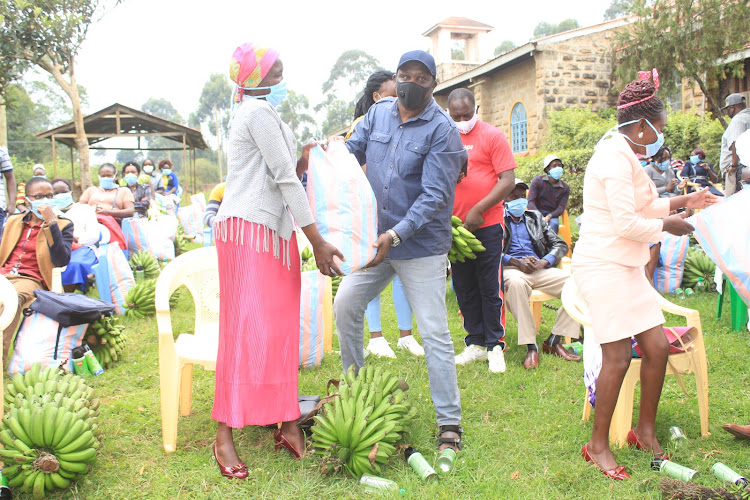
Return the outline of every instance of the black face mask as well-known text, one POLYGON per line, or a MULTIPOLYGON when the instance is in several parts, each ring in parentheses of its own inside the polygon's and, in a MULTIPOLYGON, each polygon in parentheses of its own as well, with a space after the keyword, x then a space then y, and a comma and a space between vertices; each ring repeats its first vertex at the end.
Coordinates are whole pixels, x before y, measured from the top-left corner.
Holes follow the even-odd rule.
POLYGON ((397 94, 399 100, 405 108, 411 110, 418 109, 424 105, 426 101, 426 97, 432 89, 423 87, 413 82, 397 82, 397 94))

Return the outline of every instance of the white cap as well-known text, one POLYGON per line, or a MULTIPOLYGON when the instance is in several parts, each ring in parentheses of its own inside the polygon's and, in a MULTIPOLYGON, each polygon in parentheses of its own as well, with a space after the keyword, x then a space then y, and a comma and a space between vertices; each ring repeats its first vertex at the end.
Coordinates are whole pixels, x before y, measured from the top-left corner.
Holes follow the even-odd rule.
POLYGON ((46 170, 45 165, 37 163, 39 164, 35 164, 32 170, 32 173, 34 170, 41 169, 46 175, 46 170))
POLYGON ((544 168, 545 172, 546 170, 553 161, 558 160, 562 162, 558 156, 553 154, 550 154, 545 157, 544 162, 544 168))

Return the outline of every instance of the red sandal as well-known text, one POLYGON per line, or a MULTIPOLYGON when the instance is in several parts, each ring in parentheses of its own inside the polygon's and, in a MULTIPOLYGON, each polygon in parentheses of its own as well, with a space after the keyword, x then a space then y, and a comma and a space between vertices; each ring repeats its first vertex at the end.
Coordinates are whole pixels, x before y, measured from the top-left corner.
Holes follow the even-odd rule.
POLYGON ((619 466, 613 469, 609 470, 604 469, 596 463, 590 455, 587 449, 587 444, 585 444, 582 449, 581 454, 584 459, 588 462, 590 462, 597 466, 602 473, 606 476, 612 479, 617 480, 621 480, 630 479, 631 477, 625 469, 625 466, 619 466))
MULTIPOLYGON (((630 447, 635 446, 637 450, 651 451, 639 441, 634 429, 631 429, 627 436, 627 441, 630 447)), ((670 460, 670 455, 666 453, 662 453, 660 454, 655 454, 654 457, 656 459, 670 460)))

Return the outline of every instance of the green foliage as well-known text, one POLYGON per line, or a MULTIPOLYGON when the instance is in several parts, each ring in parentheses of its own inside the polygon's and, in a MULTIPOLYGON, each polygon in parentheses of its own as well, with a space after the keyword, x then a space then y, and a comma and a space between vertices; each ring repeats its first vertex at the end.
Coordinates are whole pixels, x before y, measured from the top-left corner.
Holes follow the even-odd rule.
POLYGON ((665 128, 665 143, 672 151, 673 158, 687 160, 694 148, 702 148, 706 153, 706 160, 713 165, 718 165, 723 129, 719 121, 708 116, 703 118, 693 113, 669 113, 667 124, 665 128))
POLYGON ((576 19, 567 19, 557 24, 551 24, 547 22, 541 22, 537 24, 534 30, 533 35, 534 38, 539 38, 581 27, 576 19))
POLYGON ((612 0, 611 4, 605 11, 604 16, 604 20, 607 21, 626 16, 628 14, 630 6, 630 0, 612 0))
POLYGON ((229 127, 233 97, 233 87, 226 75, 222 73, 213 73, 209 78, 202 89, 197 110, 190 117, 191 125, 199 129, 201 124, 206 124, 209 132, 212 136, 216 137, 217 117, 220 131, 219 134, 224 138, 228 138, 229 127))
POLYGON ((282 121, 286 123, 293 131, 297 140, 297 145, 298 153, 301 152, 303 144, 316 135, 315 127, 316 123, 314 118, 309 113, 309 99, 303 94, 298 94, 291 89, 287 97, 278 108, 278 112, 282 121))
POLYGON ((339 100, 334 100, 327 108, 327 113, 326 118, 322 125, 322 132, 324 136, 326 136, 335 131, 347 126, 351 123, 354 112, 354 104, 339 100))
POLYGON ((635 78, 639 70, 658 68, 661 75, 662 94, 670 94, 685 77, 697 83, 708 99, 714 112, 719 113, 720 104, 706 84, 730 75, 740 77, 744 75, 744 59, 722 66, 715 64, 728 54, 741 50, 748 41, 747 20, 750 16, 750 1, 705 0, 633 0, 628 9, 637 19, 627 29, 618 31, 612 45, 617 48, 618 65, 616 74, 622 83, 635 78))
POLYGON ((141 110, 145 112, 177 123, 184 124, 184 120, 170 101, 164 98, 159 98, 151 97, 141 106, 141 110))
POLYGON ((47 161, 51 156, 50 141, 34 137, 36 133, 46 130, 49 125, 48 116, 40 106, 33 101, 22 86, 14 84, 8 87, 6 95, 7 104, 6 111, 9 153, 20 160, 27 160, 35 163, 47 161))
POLYGON ((494 56, 496 57, 502 54, 511 50, 515 49, 516 47, 515 43, 509 40, 505 40, 498 46, 494 50, 494 56))
POLYGON ((616 124, 612 113, 597 113, 588 108, 581 108, 575 107, 549 113, 548 132, 543 144, 543 149, 552 152, 563 149, 593 148, 602 136, 616 124))
POLYGON ((325 94, 330 93, 341 82, 358 91, 364 84, 373 72, 383 69, 378 60, 372 56, 361 50, 348 50, 341 54, 333 66, 329 78, 322 84, 322 92, 325 94))

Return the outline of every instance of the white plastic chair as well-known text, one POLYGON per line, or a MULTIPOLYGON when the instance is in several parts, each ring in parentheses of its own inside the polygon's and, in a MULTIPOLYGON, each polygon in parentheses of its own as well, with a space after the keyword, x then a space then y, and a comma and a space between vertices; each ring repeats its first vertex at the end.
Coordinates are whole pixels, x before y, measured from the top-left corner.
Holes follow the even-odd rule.
MULTIPOLYGON (((0 275, 0 334, 12 323, 18 308, 18 296, 16 291, 12 284, 4 276, 0 275)), ((0 363, 0 388, 4 388, 3 376, 4 378, 4 358, 0 363)), ((0 414, 4 414, 4 398, 0 398, 0 414)))
POLYGON ((215 247, 202 247, 179 256, 163 269, 157 281, 155 293, 156 314, 159 339, 159 359, 163 445, 166 452, 173 452, 176 448, 178 417, 178 404, 181 416, 189 415, 191 407, 193 365, 200 365, 208 370, 215 371, 218 348, 219 314, 219 294, 218 261, 215 247), (184 285, 194 298, 195 310, 195 331, 191 333, 181 333, 175 342, 173 335, 169 299, 176 289, 184 285))
MULTIPOLYGON (((660 295, 659 304, 663 311, 685 317, 687 326, 694 327, 697 332, 696 338, 683 353, 669 355, 666 371, 666 375, 676 375, 681 386, 680 374, 694 373, 695 377, 702 436, 710 435, 708 428, 708 390, 707 361, 703 334, 699 312, 672 303, 660 295)), ((623 381, 614 412, 609 431, 609 441, 621 447, 627 443, 627 435, 632 426, 632 418, 635 386, 640 380, 641 358, 633 358, 623 381)), ((570 316, 584 327, 590 327, 591 323, 587 305, 580 293, 573 277, 566 282, 561 295, 563 305, 570 316)), ((589 392, 587 388, 584 400, 583 420, 589 420, 591 408, 589 400, 589 392)))

